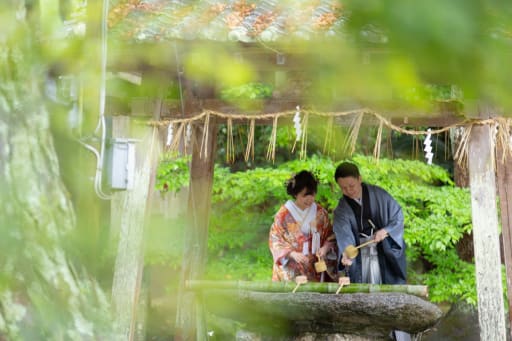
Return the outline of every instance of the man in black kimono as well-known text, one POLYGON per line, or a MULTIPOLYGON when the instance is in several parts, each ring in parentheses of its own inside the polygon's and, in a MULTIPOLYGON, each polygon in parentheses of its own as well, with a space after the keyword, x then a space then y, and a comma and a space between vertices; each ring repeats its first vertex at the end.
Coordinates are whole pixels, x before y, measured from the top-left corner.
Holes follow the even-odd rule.
MULTIPOLYGON (((341 270, 345 270, 351 281, 355 283, 390 284, 406 284, 406 265, 405 250, 406 246, 403 238, 404 228, 404 220, 401 207, 392 196, 380 187, 363 183, 357 166, 351 163, 345 162, 339 165, 335 172, 335 180, 344 194, 334 211, 333 228, 337 239, 341 270), (350 245, 356 246, 372 239, 376 242, 360 249, 359 254, 354 258, 350 259, 344 250, 350 245)), ((395 331, 395 340, 410 340, 409 335, 403 332, 395 331)))

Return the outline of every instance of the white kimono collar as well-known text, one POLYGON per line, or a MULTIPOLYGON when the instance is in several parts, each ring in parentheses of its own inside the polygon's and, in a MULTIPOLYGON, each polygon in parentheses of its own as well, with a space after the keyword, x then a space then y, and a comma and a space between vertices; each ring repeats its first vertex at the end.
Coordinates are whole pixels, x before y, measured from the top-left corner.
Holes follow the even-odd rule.
POLYGON ((304 210, 302 210, 296 205, 294 201, 288 200, 285 204, 285 206, 293 217, 301 226, 301 231, 305 234, 309 234, 310 230, 317 226, 311 226, 311 222, 313 222, 316 218, 317 206, 315 202, 309 207, 304 210))

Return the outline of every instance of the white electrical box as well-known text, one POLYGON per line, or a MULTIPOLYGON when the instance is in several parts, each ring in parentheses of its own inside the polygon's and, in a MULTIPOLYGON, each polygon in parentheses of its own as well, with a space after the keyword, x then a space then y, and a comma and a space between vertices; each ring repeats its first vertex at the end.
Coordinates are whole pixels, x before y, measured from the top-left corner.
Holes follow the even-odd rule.
POLYGON ((112 140, 111 147, 111 153, 110 158, 111 164, 108 181, 111 188, 121 190, 129 190, 133 188, 134 175, 135 169, 135 145, 136 139, 116 138, 112 140))

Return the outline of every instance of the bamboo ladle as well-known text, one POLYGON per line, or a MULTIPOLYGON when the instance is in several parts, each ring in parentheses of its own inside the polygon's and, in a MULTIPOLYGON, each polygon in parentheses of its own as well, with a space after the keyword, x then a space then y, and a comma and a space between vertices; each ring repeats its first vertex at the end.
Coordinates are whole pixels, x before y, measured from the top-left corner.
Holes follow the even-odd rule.
POLYGON ((316 256, 318 260, 318 261, 314 263, 315 270, 318 274, 319 273, 323 272, 327 270, 327 267, 325 261, 317 254, 316 256))
POLYGON ((372 239, 368 241, 357 246, 357 247, 353 245, 349 245, 345 248, 344 252, 347 256, 348 257, 352 259, 353 258, 357 257, 358 253, 359 253, 359 249, 368 245, 377 242, 373 239, 372 239))
MULTIPOLYGON (((355 247, 354 245, 348 245, 345 249, 344 251, 347 256, 348 257, 352 259, 353 258, 357 257, 359 250, 357 249, 364 247, 368 245, 377 242, 373 239, 370 240, 355 247)), ((374 230, 378 230, 377 229, 375 225, 370 218, 369 220, 368 218, 368 223, 371 225, 374 230)))

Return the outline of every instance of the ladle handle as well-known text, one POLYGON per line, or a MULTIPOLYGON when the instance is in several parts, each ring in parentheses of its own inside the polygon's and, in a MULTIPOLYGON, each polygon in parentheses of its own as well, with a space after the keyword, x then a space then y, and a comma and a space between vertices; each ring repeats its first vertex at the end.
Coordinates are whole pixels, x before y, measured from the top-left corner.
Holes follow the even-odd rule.
POLYGON ((376 242, 374 239, 372 239, 368 241, 361 244, 354 248, 358 249, 361 248, 365 246, 376 242))

